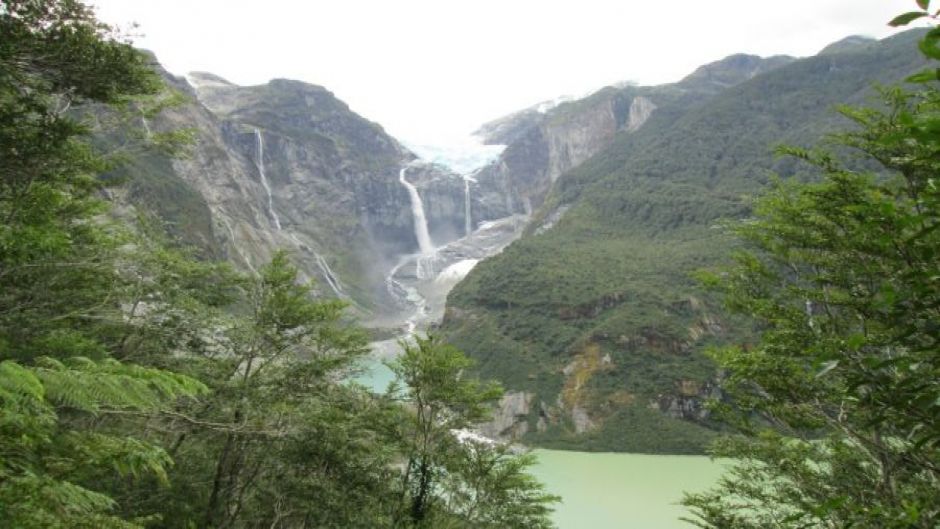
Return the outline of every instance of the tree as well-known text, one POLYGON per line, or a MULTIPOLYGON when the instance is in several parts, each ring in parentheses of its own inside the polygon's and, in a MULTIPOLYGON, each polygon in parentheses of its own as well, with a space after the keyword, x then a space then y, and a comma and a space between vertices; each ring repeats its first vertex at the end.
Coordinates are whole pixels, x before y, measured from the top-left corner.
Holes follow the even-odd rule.
POLYGON ((397 435, 401 442, 405 465, 401 480, 402 502, 395 526, 430 527, 433 520, 436 494, 446 457, 459 446, 451 431, 465 428, 486 418, 489 411, 488 405, 500 396, 502 390, 494 384, 485 385, 476 380, 463 378, 464 371, 473 363, 458 350, 431 336, 424 338, 415 336, 414 344, 402 342, 403 352, 390 366, 399 381, 404 384, 404 400, 413 410, 397 435))
POLYGON ((546 493, 543 485, 528 473, 528 468, 537 463, 534 454, 521 452, 519 448, 505 444, 466 436, 454 458, 448 464, 443 487, 448 512, 452 513, 466 527, 478 528, 535 529, 548 529, 554 527, 549 517, 552 510, 551 505, 562 498, 546 493))
MULTIPOLYGON (((213 346, 191 351, 182 360, 194 366, 213 394, 181 411, 180 416, 169 424, 170 436, 164 441, 178 460, 171 489, 153 491, 138 509, 160 508, 173 514, 172 527, 289 526, 317 521, 329 526, 350 526, 350 506, 355 498, 366 503, 361 491, 374 491, 376 504, 384 501, 381 483, 388 482, 388 456, 369 429, 379 411, 367 396, 343 385, 344 377, 355 361, 367 351, 365 337, 359 328, 343 321, 344 302, 311 298, 311 285, 298 282, 297 269, 289 263, 285 253, 279 251, 256 277, 242 279, 241 294, 233 300, 229 313, 214 321, 216 340, 213 346)), ((376 523, 371 514, 380 510, 360 503, 358 526, 367 527, 376 523)))
POLYGON ((130 419, 170 410, 180 398, 201 395, 207 388, 194 379, 157 369, 121 363, 111 358, 115 343, 112 329, 130 329, 122 314, 124 245, 129 233, 106 219, 107 205, 98 196, 103 182, 97 177, 108 165, 89 143, 90 124, 80 117, 89 104, 112 105, 158 91, 160 84, 147 58, 94 18, 91 10, 80 2, 65 0, 44 2, 7 0, 0 3, 0 228, 0 460, 0 519, 15 527, 138 526, 137 522, 118 516, 116 501, 102 488, 109 477, 165 479, 171 461, 167 451, 142 439, 143 430, 111 427, 130 419))
POLYGON ((466 371, 473 363, 462 352, 432 336, 424 338, 416 336, 413 343, 402 342, 403 352, 390 366, 403 386, 404 417, 396 423, 395 436, 399 442, 404 460, 400 486, 400 497, 395 516, 395 527, 549 527, 550 504, 558 499, 543 492, 542 487, 524 470, 534 462, 529 455, 514 456, 509 447, 461 438, 460 433, 488 418, 492 405, 502 393, 500 386, 466 377, 466 371))
MULTIPOLYGON (((723 415, 741 434, 723 439, 716 447, 717 455, 736 458, 736 466, 714 491, 686 496, 700 527, 744 528, 759 527, 934 527, 940 520, 940 322, 940 193, 935 176, 940 172, 940 94, 932 84, 925 84, 913 94, 898 88, 882 89, 883 109, 841 109, 859 128, 832 138, 836 146, 858 155, 845 164, 826 151, 785 148, 781 152, 807 162, 822 175, 817 183, 778 182, 755 206, 755 217, 736 229, 753 249, 736 256, 736 267, 706 278, 707 283, 723 292, 731 309, 755 317, 762 332, 759 344, 714 350, 713 357, 727 374, 723 385, 731 400, 718 406, 723 415), (874 173, 854 168, 878 166, 874 173)), ((936 45, 940 36, 933 28, 920 45, 930 58, 940 58, 936 45)), ((910 79, 924 84, 937 79, 937 69, 931 69, 910 79)), ((894 20, 897 25, 914 18, 910 14, 894 20)), ((926 14, 928 1, 917 2, 926 14)))
POLYGON ((90 353, 92 339, 72 330, 93 317, 95 311, 110 302, 109 289, 117 270, 108 266, 120 242, 114 226, 94 220, 106 209, 96 194, 102 185, 97 176, 107 166, 85 139, 90 126, 78 120, 72 109, 83 103, 117 104, 132 96, 157 92, 160 85, 144 56, 95 19, 90 9, 77 1, 38 2, 6 0, 0 6, 0 138, 0 248, 0 355, 6 357, 53 353, 61 356, 90 353), (49 334, 50 323, 56 323, 56 333, 49 334))
POLYGON ((112 498, 83 484, 115 472, 120 475, 137 477, 152 475, 165 483, 171 459, 162 448, 131 437, 65 427, 59 415, 63 413, 94 417, 111 414, 148 413, 167 408, 180 397, 200 395, 206 391, 206 387, 193 379, 159 370, 126 365, 110 360, 97 363, 85 358, 72 358, 67 363, 44 357, 29 368, 8 360, 0 363, 0 518, 12 528, 68 528, 94 525, 104 527, 139 527, 110 513, 117 506, 112 498))

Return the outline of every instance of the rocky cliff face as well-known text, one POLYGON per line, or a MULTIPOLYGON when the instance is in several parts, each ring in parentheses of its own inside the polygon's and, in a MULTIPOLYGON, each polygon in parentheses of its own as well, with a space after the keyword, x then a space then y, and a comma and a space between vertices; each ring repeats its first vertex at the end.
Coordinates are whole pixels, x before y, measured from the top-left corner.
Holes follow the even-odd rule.
MULTIPOLYGON (((134 180, 128 200, 161 216, 184 242, 202 247, 207 254, 224 257, 247 271, 256 270, 279 248, 288 250, 304 276, 316 279, 322 294, 350 298, 366 315, 380 313, 387 304, 386 274, 402 255, 418 251, 409 195, 399 180, 399 171, 406 166, 428 212, 429 227, 436 245, 443 245, 465 234, 467 187, 465 179, 441 166, 417 163, 415 155, 376 125, 350 111, 348 106, 324 88, 291 80, 274 80, 265 85, 241 87, 208 73, 195 73, 184 79, 163 73, 168 84, 190 98, 185 104, 167 109, 152 119, 141 118, 148 134, 183 129, 194 130, 197 139, 187 156, 173 159, 152 155, 128 169, 134 180)), ((474 224, 505 216, 505 203, 499 190, 484 189, 479 182, 470 182, 474 224)))
POLYGON ((564 103, 558 107, 542 112, 537 108, 529 109, 483 126, 477 133, 488 143, 508 142, 506 148, 498 161, 480 172, 476 178, 482 182, 496 182, 509 192, 511 199, 507 205, 518 211, 530 213, 542 204, 552 185, 560 175, 583 162, 609 144, 620 130, 636 131, 648 118, 656 106, 647 98, 610 88, 603 90, 583 100, 564 103))
MULTIPOLYGON (((419 250, 409 196, 398 174, 406 166, 408 181, 415 185, 423 203, 433 244, 440 248, 489 221, 536 211, 558 177, 609 144, 617 133, 638 131, 658 107, 653 98, 634 87, 605 89, 583 100, 530 109, 483 127, 481 132, 489 142, 504 142, 508 145, 497 161, 470 175, 459 175, 440 165, 419 162, 414 154, 373 123, 357 115, 325 88, 280 78, 260 86, 241 87, 209 73, 195 73, 183 79, 163 74, 169 84, 192 99, 142 123, 153 133, 183 128, 196 130, 197 141, 187 158, 152 160, 148 186, 141 180, 132 199, 156 211, 186 235, 185 239, 248 270, 256 270, 278 247, 290 251, 303 274, 318 281, 322 293, 353 299, 366 313, 378 311, 387 303, 387 274, 404 256, 419 250), (187 200, 185 209, 176 204, 183 195, 187 200)), ((554 211, 554 218, 560 217, 564 209, 554 211)))
MULTIPOLYGON (((488 144, 505 144, 506 148, 498 161, 479 172, 476 178, 490 189, 500 189, 506 198, 506 207, 514 211, 531 213, 542 205, 553 184, 561 175, 578 166, 611 144, 619 133, 636 133, 660 105, 689 106, 722 90, 789 63, 794 58, 782 56, 768 58, 739 54, 702 66, 677 84, 652 87, 625 86, 604 88, 585 98, 535 106, 483 125, 476 133, 488 144)), ((558 210, 554 208, 541 216, 550 216, 558 210)))

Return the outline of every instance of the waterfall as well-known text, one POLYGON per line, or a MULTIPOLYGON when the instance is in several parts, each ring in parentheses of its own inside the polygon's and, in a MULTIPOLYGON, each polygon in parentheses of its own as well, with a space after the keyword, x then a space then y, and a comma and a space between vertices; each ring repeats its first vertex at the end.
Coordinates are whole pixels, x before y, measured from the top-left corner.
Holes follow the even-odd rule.
POLYGON ((470 186, 471 178, 465 176, 464 179, 465 187, 464 185, 465 203, 465 235, 468 236, 472 233, 471 203, 470 186))
POLYGON ((435 251, 429 233, 428 224, 421 198, 415 186, 407 181, 405 177, 407 165, 400 170, 400 181, 407 189, 410 199, 415 233, 419 246, 419 255, 416 260, 416 274, 419 279, 424 279, 432 277, 434 273, 434 267, 435 251))
POLYGON ((267 195, 267 202, 269 215, 273 220, 278 231, 282 230, 280 220, 273 207, 273 198, 271 189, 267 180, 264 168, 264 146, 262 132, 255 127, 254 131, 257 141, 257 158, 256 165, 259 172, 261 183, 267 195))
POLYGON ((337 275, 332 270, 324 258, 318 253, 305 244, 293 233, 288 233, 289 238, 293 241, 299 250, 309 252, 313 254, 316 263, 328 285, 339 298, 348 299, 348 297, 345 293, 337 275))
POLYGON ((407 166, 401 169, 400 174, 400 181, 407 190, 409 194, 414 222, 414 228, 421 255, 425 256, 433 254, 434 248, 429 234, 428 225, 422 201, 420 196, 415 186, 407 181, 405 177, 407 166))
POLYGON ((338 278, 331 269, 325 259, 319 254, 315 253, 315 259, 328 284, 337 296, 342 298, 346 297, 338 278))
POLYGON ((235 233, 231 225, 225 217, 226 213, 220 208, 218 217, 225 226, 230 236, 233 246, 237 253, 244 261, 253 274, 257 274, 257 270, 252 265, 251 261, 238 244, 235 233))

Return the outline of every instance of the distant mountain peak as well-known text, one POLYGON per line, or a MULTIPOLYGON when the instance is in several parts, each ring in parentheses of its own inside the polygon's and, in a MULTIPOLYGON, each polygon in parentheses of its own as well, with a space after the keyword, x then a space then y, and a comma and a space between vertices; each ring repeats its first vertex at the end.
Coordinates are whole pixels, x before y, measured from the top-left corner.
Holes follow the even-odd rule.
POLYGON ((859 50, 863 48, 878 43, 876 39, 870 37, 858 35, 852 35, 832 43, 823 48, 818 55, 822 55, 840 53, 859 50))

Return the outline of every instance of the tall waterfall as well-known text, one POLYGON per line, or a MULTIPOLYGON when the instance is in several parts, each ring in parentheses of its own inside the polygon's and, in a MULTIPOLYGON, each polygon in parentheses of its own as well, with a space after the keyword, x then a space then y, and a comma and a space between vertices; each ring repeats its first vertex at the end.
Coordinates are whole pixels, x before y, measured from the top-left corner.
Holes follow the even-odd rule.
POLYGON ((422 201, 420 196, 415 186, 407 181, 405 177, 407 166, 401 169, 400 174, 400 181, 407 190, 409 194, 414 222, 415 233, 421 254, 425 256, 430 255, 434 253, 434 248, 429 233, 428 225, 422 201))
POLYGON ((257 141, 257 158, 256 165, 259 172, 261 183, 267 195, 267 202, 269 215, 273 220, 278 231, 282 230, 280 220, 273 206, 273 198, 271 189, 267 180, 264 168, 264 146, 262 132, 255 127, 254 131, 257 141))
POLYGON ((464 179, 465 209, 465 235, 468 236, 472 233, 471 203, 470 186, 471 179, 465 175, 464 179))

